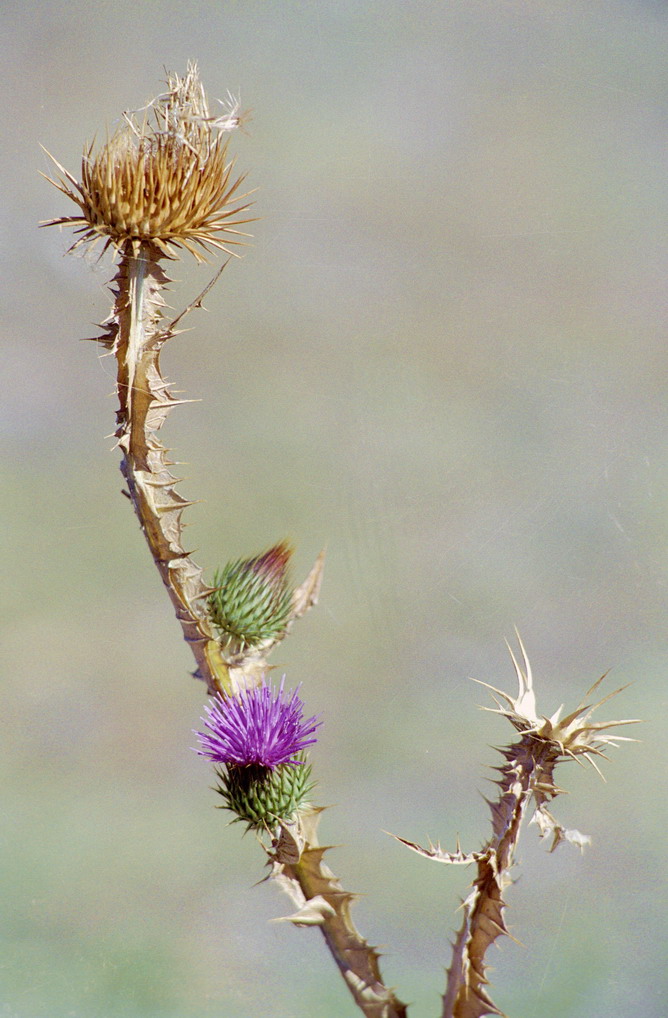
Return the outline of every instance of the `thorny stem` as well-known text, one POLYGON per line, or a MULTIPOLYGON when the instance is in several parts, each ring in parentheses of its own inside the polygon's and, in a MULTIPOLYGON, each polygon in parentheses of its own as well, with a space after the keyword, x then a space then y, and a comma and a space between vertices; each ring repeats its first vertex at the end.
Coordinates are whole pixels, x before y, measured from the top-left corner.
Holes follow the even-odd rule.
POLYGON ((330 846, 320 846, 316 831, 323 808, 315 808, 300 811, 295 824, 284 826, 268 852, 271 878, 289 895, 298 907, 298 911, 285 919, 299 926, 318 925, 328 948, 356 1005, 367 1018, 407 1018, 407 1007, 382 980, 377 951, 361 936, 351 919, 350 908, 357 896, 343 888, 323 859, 330 846))
POLYGON ((484 708, 505 717, 522 736, 518 741, 499 750, 506 762, 497 768, 500 776, 496 782, 500 791, 496 800, 488 800, 492 821, 492 836, 479 852, 463 853, 458 843, 455 852, 443 851, 438 844, 425 848, 403 839, 397 839, 424 858, 450 865, 476 864, 477 875, 463 904, 464 922, 454 942, 441 1018, 481 1018, 486 1015, 503 1015, 488 995, 485 956, 488 949, 500 935, 509 935, 504 919, 505 902, 503 896, 511 882, 511 870, 524 816, 531 800, 536 807, 531 821, 536 823, 541 838, 552 837, 551 851, 563 840, 582 849, 591 839, 576 830, 566 830, 548 810, 547 805, 563 791, 554 781, 554 771, 559 761, 580 760, 588 762, 598 771, 594 757, 605 757, 604 749, 624 741, 634 741, 610 731, 621 726, 638 723, 635 719, 595 722, 591 720, 594 711, 622 690, 609 694, 596 702, 590 699, 604 680, 604 675, 594 683, 576 709, 562 718, 562 706, 550 718, 537 712, 531 668, 522 642, 517 633, 521 654, 521 664, 509 647, 518 682, 518 693, 515 697, 485 682, 497 706, 484 708))
POLYGON ((163 345, 173 334, 170 328, 160 329, 162 302, 161 289, 169 281, 158 263, 159 253, 145 243, 137 256, 126 250, 122 256, 116 276, 114 312, 102 341, 111 348, 117 360, 119 404, 116 435, 122 454, 121 470, 127 483, 129 494, 154 560, 173 604, 185 638, 195 657, 199 676, 205 681, 210 694, 229 691, 231 687, 228 669, 207 616, 205 599, 208 591, 201 568, 194 563, 182 544, 181 512, 190 503, 175 491, 177 480, 169 470, 168 450, 158 441, 157 434, 171 408, 180 402, 172 396, 160 370, 159 357, 163 345))
MULTIPOLYGON (((117 271, 114 312, 102 341, 112 350, 117 360, 119 405, 116 436, 123 456, 121 466, 131 499, 153 557, 174 606, 185 636, 197 661, 198 673, 206 682, 210 692, 229 691, 248 679, 250 669, 259 663, 242 661, 234 668, 224 660, 205 611, 206 586, 201 571, 181 544, 181 511, 190 504, 177 493, 166 450, 156 436, 170 409, 177 404, 160 372, 159 353, 164 344, 173 334, 173 326, 160 328, 162 302, 160 291, 168 280, 158 263, 157 254, 146 244, 138 257, 126 251, 117 271)), ((357 931, 350 917, 350 905, 355 896, 346 891, 323 861, 325 849, 318 844, 316 831, 318 811, 314 811, 315 821, 303 828, 299 854, 288 861, 284 853, 271 874, 300 906, 315 916, 308 923, 320 925, 323 937, 358 1007, 369 1018, 406 1018, 406 1008, 382 982, 377 953, 357 931)), ((302 615, 316 597, 322 563, 319 559, 309 580, 297 590, 293 611, 302 615)))
POLYGON ((452 961, 447 973, 447 987, 443 999, 442 1018, 472 1018, 486 1014, 503 1015, 486 993, 485 954, 491 943, 499 936, 508 933, 503 917, 505 906, 502 894, 512 882, 510 874, 525 815, 532 798, 541 786, 549 787, 556 760, 551 744, 526 735, 521 741, 501 751, 509 761, 501 767, 500 794, 496 801, 488 801, 492 815, 493 836, 484 851, 476 855, 477 876, 463 905, 464 920, 452 948, 452 961))
MULTIPOLYGON (((179 480, 170 473, 171 462, 157 435, 172 407, 188 401, 174 399, 160 368, 160 353, 164 343, 175 335, 175 325, 182 315, 170 323, 162 323, 163 300, 160 291, 170 281, 158 263, 162 252, 145 242, 136 256, 128 243, 122 252, 114 283, 114 309, 104 328, 106 333, 97 340, 116 355, 119 404, 116 435, 122 454, 121 470, 126 481, 130 497, 152 555, 173 604, 185 638, 197 661, 196 677, 204 680, 211 695, 232 693, 258 683, 267 669, 266 655, 286 635, 292 624, 317 602, 325 556, 322 552, 305 581, 293 592, 290 617, 282 633, 266 643, 224 656, 207 609, 207 599, 212 590, 203 580, 203 572, 182 544, 182 511, 192 503, 180 495, 175 487, 179 480)), ((201 295, 190 307, 200 306, 201 295)))
MULTIPOLYGON (((285 637, 293 622, 317 602, 325 553, 321 553, 306 580, 292 594, 289 616, 281 632, 250 648, 222 649, 209 619, 206 600, 212 592, 182 542, 182 512, 190 503, 178 494, 171 460, 157 436, 170 410, 178 403, 161 373, 159 359, 163 344, 175 334, 178 319, 164 324, 162 289, 169 281, 159 263, 164 258, 175 259, 183 248, 201 262, 211 248, 230 252, 226 244, 238 244, 247 195, 238 195, 243 176, 234 180, 226 146, 215 132, 232 130, 241 121, 236 106, 225 117, 211 118, 196 66, 190 63, 186 76, 169 75, 167 92, 149 105, 155 122, 126 114, 125 124, 95 156, 92 146, 84 151, 80 181, 54 160, 61 177, 50 181, 77 205, 77 213, 42 224, 73 226, 79 235, 70 251, 84 244, 111 246, 120 258, 113 286, 114 308, 98 341, 116 356, 119 406, 116 433, 128 495, 197 664, 196 676, 204 680, 211 694, 235 695, 243 687, 258 685, 267 670, 267 653, 285 637)), ((321 926, 325 940, 358 1006, 371 1018, 405 1018, 405 1008, 381 982, 377 954, 356 931, 348 911, 354 896, 344 890, 322 860, 325 849, 319 846, 316 833, 318 810, 313 810, 314 822, 302 826, 297 854, 276 846, 271 874, 301 907, 294 923, 321 926)), ((187 310, 201 305, 202 294, 187 310)))

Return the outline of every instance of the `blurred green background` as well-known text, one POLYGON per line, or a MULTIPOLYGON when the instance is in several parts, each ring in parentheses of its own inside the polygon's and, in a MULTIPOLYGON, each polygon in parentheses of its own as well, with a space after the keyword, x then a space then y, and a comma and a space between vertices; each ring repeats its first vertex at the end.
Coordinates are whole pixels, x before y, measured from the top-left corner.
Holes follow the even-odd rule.
MULTIPOLYGON (((354 913, 362 932, 385 950, 383 972, 418 1017, 437 1015, 455 910, 471 872, 427 865, 382 833, 477 848, 488 835, 487 780, 508 726, 476 708, 487 696, 468 676, 515 688, 504 640, 518 626, 534 668, 541 711, 571 705, 608 668, 608 688, 633 683, 600 717, 642 717, 651 721, 604 766, 608 782, 574 766, 556 775, 572 794, 554 806, 560 819, 594 836, 584 857, 564 845, 553 856, 526 830, 507 917, 515 937, 493 952, 493 998, 513 1018, 659 1018, 667 1013, 667 705, 666 195, 663 160, 668 10, 662 1, 456 0, 447 3, 53 2, 3 4, 0 49, 8 78, 3 129, 3 553, 0 1014, 13 1018, 330 1018, 357 1013, 316 932, 271 922, 292 907, 263 877, 261 850, 215 808, 211 768, 192 752, 205 690, 187 675, 194 666, 122 489, 114 443, 114 363, 82 339, 108 314, 110 262, 63 256, 71 236, 35 229, 37 221, 73 211, 37 174, 52 171, 39 142, 77 174, 82 146, 161 90, 165 67, 181 72, 196 58, 210 96, 237 93, 254 118, 231 142, 257 193, 253 242, 162 358, 174 387, 201 401, 174 412, 165 431, 186 476, 182 492, 205 501, 188 512, 187 544, 208 569, 288 536, 297 544, 296 578, 301 580, 324 543, 329 556, 320 603, 273 658, 324 723, 314 756, 321 802, 335 804, 322 822, 323 839, 341 845, 330 859, 346 886, 364 894, 354 913)), ((184 260, 174 267, 173 306, 181 310, 207 283, 213 270, 184 260)))

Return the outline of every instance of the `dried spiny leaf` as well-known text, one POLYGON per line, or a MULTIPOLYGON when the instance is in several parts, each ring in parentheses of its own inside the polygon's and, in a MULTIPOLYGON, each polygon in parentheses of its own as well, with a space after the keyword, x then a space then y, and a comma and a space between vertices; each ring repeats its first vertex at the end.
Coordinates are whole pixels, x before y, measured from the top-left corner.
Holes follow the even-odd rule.
POLYGON ((435 845, 430 842, 427 849, 417 844, 392 834, 390 834, 396 841, 420 855, 433 861, 451 865, 468 865, 479 860, 482 857, 480 853, 464 853, 461 849, 458 841, 455 852, 448 852, 442 849, 439 843, 435 845))
POLYGON ((552 836, 552 843, 550 847, 550 852, 554 851, 561 842, 565 841, 584 851, 584 848, 591 845, 591 837, 582 833, 575 829, 565 829, 555 818, 544 805, 538 807, 529 822, 538 826, 541 839, 552 836))
POLYGON ((498 708, 481 708, 506 717, 519 732, 530 734, 551 744, 558 757, 571 758, 583 756, 594 765, 590 754, 602 756, 605 747, 632 740, 616 734, 605 734, 609 729, 625 725, 639 723, 639 719, 623 719, 604 722, 591 722, 590 719, 594 711, 627 687, 621 687, 593 704, 586 702, 590 695, 596 691, 605 678, 605 673, 591 686, 583 700, 574 711, 562 719, 563 705, 549 718, 537 714, 531 669, 523 643, 517 633, 523 660, 522 667, 509 647, 519 686, 518 695, 514 697, 480 680, 475 680, 490 690, 498 708))

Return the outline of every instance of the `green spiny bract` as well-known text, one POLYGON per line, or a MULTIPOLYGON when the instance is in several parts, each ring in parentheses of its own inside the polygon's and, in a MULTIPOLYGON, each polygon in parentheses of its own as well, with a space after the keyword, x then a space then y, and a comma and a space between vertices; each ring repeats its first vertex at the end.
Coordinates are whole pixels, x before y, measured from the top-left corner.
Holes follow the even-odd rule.
POLYGON ((244 821, 249 828, 273 828, 280 821, 289 821, 304 804, 315 783, 311 780, 311 766, 305 763, 305 753, 296 758, 303 762, 282 764, 272 770, 261 765, 231 766, 216 771, 220 783, 215 790, 225 799, 223 807, 236 814, 235 821, 244 821))
POLYGON ((234 646, 241 651, 263 645, 268 641, 274 641, 283 634, 291 618, 293 592, 288 581, 288 566, 293 551, 286 542, 281 542, 255 558, 230 562, 221 570, 216 571, 214 578, 214 589, 208 600, 211 619, 219 633, 224 650, 234 646))

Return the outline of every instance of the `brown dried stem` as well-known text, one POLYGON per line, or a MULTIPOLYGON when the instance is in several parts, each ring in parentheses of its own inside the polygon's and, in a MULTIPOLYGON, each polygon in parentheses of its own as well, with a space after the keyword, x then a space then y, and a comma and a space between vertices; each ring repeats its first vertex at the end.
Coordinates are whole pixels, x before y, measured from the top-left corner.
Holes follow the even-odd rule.
MULTIPOLYGON (((488 800, 492 819, 492 836, 480 852, 463 853, 458 845, 454 853, 445 852, 436 844, 425 848, 403 839, 396 839, 423 857, 446 864, 476 864, 477 875, 463 904, 464 921, 454 943, 443 1002, 442 1018, 480 1018, 485 1015, 503 1015, 487 993, 485 952, 500 935, 509 935, 504 919, 504 891, 512 882, 511 871, 524 817, 532 800, 536 808, 531 821, 536 823, 541 837, 552 837, 551 851, 564 840, 582 849, 589 839, 576 830, 566 830, 549 812, 546 805, 563 791, 554 782, 554 769, 563 760, 587 760, 598 772, 595 757, 605 757, 604 748, 630 739, 610 733, 611 728, 638 722, 634 719, 605 722, 591 722, 593 711, 622 690, 618 690, 593 704, 584 701, 570 714, 562 719, 560 709, 550 718, 537 715, 531 668, 521 640, 522 664, 511 654, 519 686, 518 696, 513 697, 487 684, 497 704, 497 708, 485 708, 506 717, 521 735, 519 740, 499 750, 506 761, 499 768, 499 794, 495 800, 488 800)), ((588 690, 585 701, 597 690, 604 676, 588 690)))
POLYGON ((317 830, 323 807, 300 812, 294 824, 284 826, 268 851, 270 870, 269 879, 273 879, 291 898, 299 910, 283 920, 299 926, 319 926, 326 943, 357 1006, 367 1018, 406 1018, 407 1006, 382 982, 378 953, 357 931, 350 914, 350 908, 357 895, 344 889, 324 861, 324 856, 331 846, 321 846, 318 841, 317 830))
POLYGON ((160 326, 163 304, 161 290, 169 281, 159 264, 160 252, 150 245, 141 245, 138 256, 130 252, 122 255, 114 283, 114 309, 101 342, 113 352, 117 362, 117 389, 119 401, 116 436, 122 454, 121 469, 135 510, 153 558, 173 604, 185 638, 195 657, 199 676, 205 681, 210 692, 230 692, 231 684, 228 668, 208 619, 205 600, 209 589, 203 578, 202 569, 194 563, 182 543, 182 511, 190 503, 176 491, 177 478, 172 475, 168 451, 158 440, 157 434, 171 408, 183 401, 175 399, 161 373, 159 359, 162 346, 174 333, 160 326))

